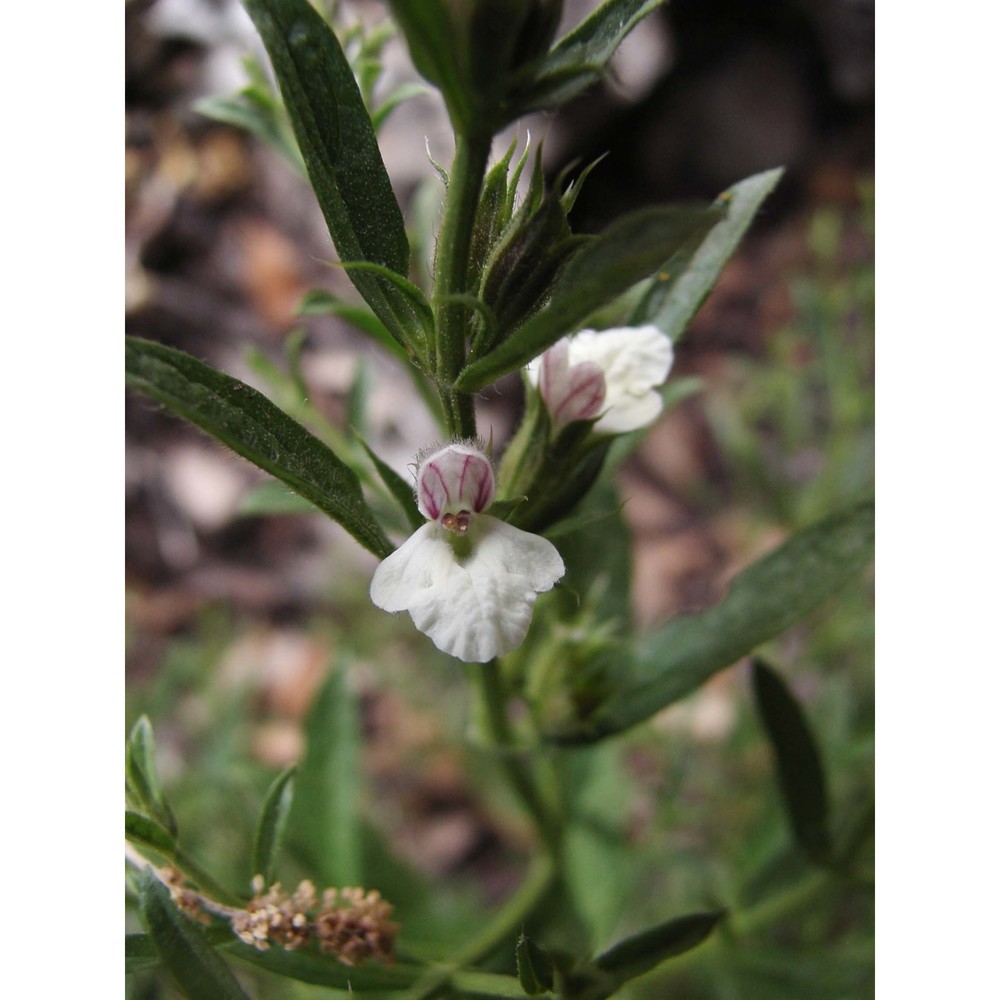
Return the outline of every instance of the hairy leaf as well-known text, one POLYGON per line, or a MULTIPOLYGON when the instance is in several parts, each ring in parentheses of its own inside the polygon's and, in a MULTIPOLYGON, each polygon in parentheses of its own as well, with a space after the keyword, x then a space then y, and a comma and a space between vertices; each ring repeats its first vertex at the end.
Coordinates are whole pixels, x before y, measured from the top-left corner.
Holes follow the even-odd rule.
MULTIPOLYGON (((379 264, 405 277, 409 263, 409 249, 403 218, 378 148, 374 128, 348 61, 333 31, 307 0, 243 0, 267 49, 310 179, 338 252, 342 260, 362 260, 379 264)), ((420 324, 405 296, 382 275, 352 270, 351 281, 386 326, 404 344, 419 338, 420 324)))
POLYGON ((278 775, 268 790, 255 833, 252 860, 252 875, 262 874, 266 886, 270 886, 274 880, 274 870, 294 796, 294 776, 297 768, 293 765, 278 775))
POLYGON ((172 901, 168 890, 148 867, 140 877, 140 907, 144 923, 162 962, 188 1000, 248 1000, 247 996, 214 948, 209 944, 198 924, 180 913, 172 901))
POLYGON ((603 74, 610 59, 635 24, 662 4, 665 0, 607 0, 576 28, 561 39, 534 70, 519 103, 522 112, 555 106, 564 103, 596 82, 603 74))
POLYGON ((619 219, 573 255, 556 281, 549 302, 491 352, 467 367, 456 380, 456 388, 464 392, 472 392, 525 365, 562 336, 571 332, 596 309, 651 273, 678 248, 714 223, 722 212, 717 206, 668 206, 642 210, 619 219))
POLYGON ((144 715, 137 720, 131 732, 126 750, 126 788, 137 800, 136 804, 168 831, 170 835, 176 836, 177 830, 176 822, 164 796, 155 763, 155 746, 153 730, 148 718, 144 715))
POLYGON ((150 341, 126 337, 126 363, 127 383, 196 425, 296 491, 345 528, 359 543, 382 559, 394 550, 365 501, 356 475, 329 448, 255 389, 180 351, 150 341))
POLYGON ((668 278, 663 282, 654 283, 638 306, 631 320, 633 324, 651 323, 657 326, 675 341, 680 338, 718 279, 724 266, 733 254, 767 196, 773 191, 784 173, 783 168, 775 168, 749 177, 733 186, 719 197, 717 204, 726 208, 726 213, 696 245, 685 248, 684 259, 671 262, 668 278))
POLYGON ((589 742, 627 729, 694 691, 711 676, 795 624, 870 563, 874 540, 874 502, 866 501, 802 530, 738 576, 723 601, 703 613, 677 616, 642 642, 630 661, 625 655, 619 666, 620 688, 573 729, 549 735, 562 742, 589 742))
POLYGON ((317 693, 306 723, 307 750, 296 777, 297 795, 292 809, 289 836, 299 845, 317 876, 330 885, 363 885, 362 836, 358 809, 361 782, 359 753, 360 733, 357 700, 342 662, 331 673, 317 693))

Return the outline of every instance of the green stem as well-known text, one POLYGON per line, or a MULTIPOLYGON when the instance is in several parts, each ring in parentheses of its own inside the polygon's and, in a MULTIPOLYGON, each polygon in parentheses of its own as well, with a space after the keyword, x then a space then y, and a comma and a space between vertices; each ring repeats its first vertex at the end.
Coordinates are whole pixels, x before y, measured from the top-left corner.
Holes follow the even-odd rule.
POLYGON ((518 751, 513 748, 514 740, 507 714, 507 697, 498 663, 495 659, 481 665, 475 665, 472 671, 478 690, 485 733, 497 754, 499 762, 511 786, 534 821, 547 848, 554 856, 559 854, 561 837, 560 825, 553 812, 540 793, 537 782, 518 751))
POLYGON ((501 907, 487 926, 456 954, 454 961, 447 966, 434 971, 401 996, 401 1000, 427 1000, 451 989, 471 989, 470 979, 476 972, 464 969, 492 953, 512 934, 519 929, 551 888, 555 877, 555 864, 547 852, 534 857, 527 874, 518 888, 501 907))
POLYGON ((475 418, 471 395, 455 392, 451 387, 465 363, 467 307, 452 298, 467 294, 468 260, 479 195, 492 143, 489 136, 458 134, 441 227, 439 232, 432 299, 436 317, 436 369, 445 416, 452 434, 461 437, 475 437, 475 418))

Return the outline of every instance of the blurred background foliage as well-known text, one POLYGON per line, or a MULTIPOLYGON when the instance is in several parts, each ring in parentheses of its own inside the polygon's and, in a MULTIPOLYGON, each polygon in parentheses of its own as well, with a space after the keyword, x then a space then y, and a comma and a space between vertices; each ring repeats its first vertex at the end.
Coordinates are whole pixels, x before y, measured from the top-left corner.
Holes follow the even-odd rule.
MULTIPOLYGON (((784 163, 789 173, 680 344, 674 378, 699 378, 701 391, 679 404, 620 468, 617 479, 630 548, 618 549, 607 590, 643 626, 715 603, 734 574, 791 532, 871 491, 873 483, 873 100, 871 4, 846 0, 786 0, 780 3, 675 0, 630 40, 616 62, 616 75, 554 118, 528 124, 543 139, 548 173, 609 150, 574 209, 592 230, 623 211, 658 200, 711 195, 752 171, 784 163)), ((396 905, 401 949, 418 954, 467 931, 519 883, 531 847, 530 830, 473 739, 462 665, 438 654, 405 618, 387 617, 368 602, 371 558, 319 515, 251 513, 261 476, 178 421, 131 396, 127 403, 127 725, 146 713, 155 727, 160 771, 187 851, 226 886, 246 887, 255 821, 268 786, 281 769, 312 754, 303 783, 335 740, 338 793, 360 804, 359 824, 332 820, 339 870, 317 871, 316 818, 297 810, 277 873, 283 883, 343 879, 353 864, 396 905), (356 716, 330 721, 332 683, 351 693, 356 716)), ((855 998, 872 995, 871 799, 873 790, 873 611, 870 573, 760 652, 784 676, 805 710, 826 766, 834 830, 859 842, 859 860, 849 878, 820 872, 793 845, 745 664, 722 673, 692 697, 618 739, 567 755, 587 818, 570 847, 577 938, 596 949, 674 913, 722 907, 737 915, 705 945, 622 991, 632 998, 855 998)), ((130 0, 126 5, 127 324, 130 332, 181 347, 255 384, 302 420, 306 388, 315 428, 341 442, 367 399, 367 434, 400 469, 435 432, 410 399, 407 376, 338 317, 297 315, 310 287, 348 296, 344 276, 322 264, 332 255, 310 191, 292 169, 243 133, 195 114, 192 102, 239 87, 239 55, 256 43, 234 3, 130 0)), ((436 212, 441 190, 421 148, 447 163, 448 128, 433 98, 419 95, 389 115, 379 135, 383 154, 414 233, 436 212)), ((511 378, 483 400, 481 424, 503 441, 518 414, 520 388, 511 378)), ((259 998, 305 998, 335 993, 239 969, 259 998)), ((386 87, 415 82, 401 46, 389 39, 384 52, 386 87)), ((154 972, 128 978, 133 1000, 176 995, 154 972)), ((381 3, 342 5, 370 23, 385 17, 381 3)), ((566 4, 574 21, 589 5, 566 4)))

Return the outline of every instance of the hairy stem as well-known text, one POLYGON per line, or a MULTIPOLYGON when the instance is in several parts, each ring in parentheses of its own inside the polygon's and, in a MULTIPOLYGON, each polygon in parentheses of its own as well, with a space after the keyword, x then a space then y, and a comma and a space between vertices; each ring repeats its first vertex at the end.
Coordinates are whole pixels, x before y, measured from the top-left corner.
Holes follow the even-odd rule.
POLYGON ((476 434, 474 409, 471 395, 455 392, 451 387, 465 363, 468 306, 453 299, 468 293, 468 260, 479 195, 489 156, 491 141, 489 136, 458 134, 456 138, 456 149, 451 171, 436 256, 433 295, 436 323, 435 363, 441 398, 449 431, 453 436, 471 438, 476 434))

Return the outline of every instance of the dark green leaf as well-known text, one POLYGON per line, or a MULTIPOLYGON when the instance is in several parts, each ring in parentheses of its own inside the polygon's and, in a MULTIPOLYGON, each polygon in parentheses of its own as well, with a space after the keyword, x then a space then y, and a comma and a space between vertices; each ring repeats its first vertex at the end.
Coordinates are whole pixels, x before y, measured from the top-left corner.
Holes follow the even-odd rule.
POLYGON ((830 517, 799 532, 737 577, 724 600, 704 613, 676 617, 641 643, 631 663, 624 661, 619 665, 621 688, 592 714, 585 728, 551 735, 567 742, 589 741, 625 730, 692 692, 714 674, 792 626, 863 569, 871 560, 874 538, 874 502, 866 501, 844 512, 830 517))
POLYGON ((572 98, 597 81, 603 74, 607 63, 635 24, 662 4, 665 0, 607 0, 575 29, 558 41, 551 51, 534 70, 531 81, 519 103, 523 111, 555 106, 572 98))
POLYGON ((140 906, 143 920, 163 964, 177 983, 183 995, 189 1000, 249 1000, 222 959, 206 939, 198 924, 182 915, 173 904, 168 890, 156 877, 148 867, 140 877, 140 906))
POLYGON ((508 499, 499 500, 495 500, 486 512, 491 516, 499 518, 503 520, 509 520, 511 516, 521 504, 527 501, 527 496, 521 496, 508 499))
POLYGON ((657 326, 675 341, 680 337, 715 284, 726 262, 730 259, 765 199, 777 185, 783 174, 783 168, 776 168, 752 176, 738 183, 721 195, 716 203, 726 207, 725 217, 718 221, 684 262, 676 261, 668 270, 672 273, 663 287, 653 286, 630 321, 635 324, 651 323, 657 326))
MULTIPOLYGON (((419 983, 426 983, 429 974, 434 974, 431 967, 410 962, 399 961, 390 966, 370 961, 349 968, 333 957, 307 950, 287 951, 277 948, 261 951, 237 941, 228 952, 233 956, 278 975, 303 982, 362 994, 371 992, 386 993, 404 990, 419 983)), ((456 970, 449 973, 441 973, 440 986, 453 989, 452 995, 468 1000, 479 998, 504 998, 514 1000, 523 996, 516 978, 472 970, 456 970)))
POLYGON ((131 811, 127 810, 125 814, 125 833, 126 839, 150 848, 171 857, 175 851, 175 842, 169 831, 154 820, 131 811))
POLYGON ((718 207, 671 206, 644 210, 622 217, 573 255, 556 281, 549 302, 488 354, 467 367, 456 381, 456 387, 462 392, 474 392, 500 377, 525 365, 562 336, 571 332, 595 310, 652 272, 679 247, 715 222, 721 213, 718 207))
MULTIPOLYGON (((337 250, 342 260, 362 260, 379 264, 404 277, 409 265, 409 248, 402 216, 378 148, 374 129, 351 68, 333 31, 307 0, 243 0, 269 54, 303 159, 337 250)), ((388 329, 404 344, 419 338, 419 323, 405 297, 385 278, 368 272, 350 271, 351 280, 388 329)))
POLYGON ((823 863, 829 860, 831 847, 828 825, 828 805, 825 774, 818 749, 802 710, 780 676, 759 660, 753 662, 753 689, 759 714, 770 739, 785 807, 797 842, 817 862, 823 863))
POLYGON ((255 833, 253 848, 252 875, 262 874, 266 886, 270 886, 274 880, 274 869, 294 795, 294 777, 296 769, 294 765, 287 769, 276 778, 268 790, 255 833))
POLYGON ((443 0, 389 0, 389 7, 406 40, 413 63, 420 74, 440 89, 455 127, 463 131, 470 122, 471 116, 470 95, 464 82, 457 60, 457 52, 451 23, 443 0))
POLYGON ((361 443, 384 483, 398 503, 402 509, 411 528, 415 530, 425 524, 426 520, 419 510, 416 503, 413 485, 407 481, 375 454, 369 446, 362 439, 361 443))
POLYGON ((516 958, 518 979, 524 992, 529 995, 536 995, 553 990, 553 965, 544 951, 522 933, 516 945, 516 958))
POLYGON ((332 956, 327 956, 308 950, 287 951, 275 946, 264 952, 238 941, 227 951, 235 957, 276 974, 303 982, 357 992, 401 990, 413 985, 426 971, 426 967, 400 962, 390 966, 371 961, 349 968, 332 956))
POLYGON ((173 836, 177 833, 176 822, 166 801, 159 778, 155 762, 155 744, 153 730, 148 718, 144 714, 136 722, 131 732, 126 750, 126 785, 137 800, 136 804, 141 807, 173 836))
POLYGON ((339 663, 318 691, 306 724, 306 754, 296 777, 297 792, 292 809, 289 834, 300 846, 316 876, 329 885, 364 885, 359 807, 361 779, 360 768, 360 726, 357 701, 345 664, 339 663))
POLYGON ((146 934, 126 934, 125 939, 125 970, 126 974, 146 971, 155 967, 159 964, 159 955, 151 937, 146 934))
POLYGON ((595 959, 593 964, 604 971, 613 974, 618 986, 649 971, 665 960, 682 954, 694 948, 707 938, 725 914, 720 911, 691 914, 676 918, 620 941, 595 959))
POLYGON ((418 286, 393 270, 379 263, 353 260, 341 260, 338 264, 351 274, 358 273, 377 275, 393 286, 404 298, 420 321, 422 329, 426 329, 433 324, 433 312, 422 291, 418 286))
POLYGON ((394 550, 366 503, 357 477, 330 449, 256 390, 184 353, 154 342, 126 337, 126 368, 128 385, 162 403, 179 416, 189 420, 296 491, 345 528, 359 543, 382 559, 394 550))

